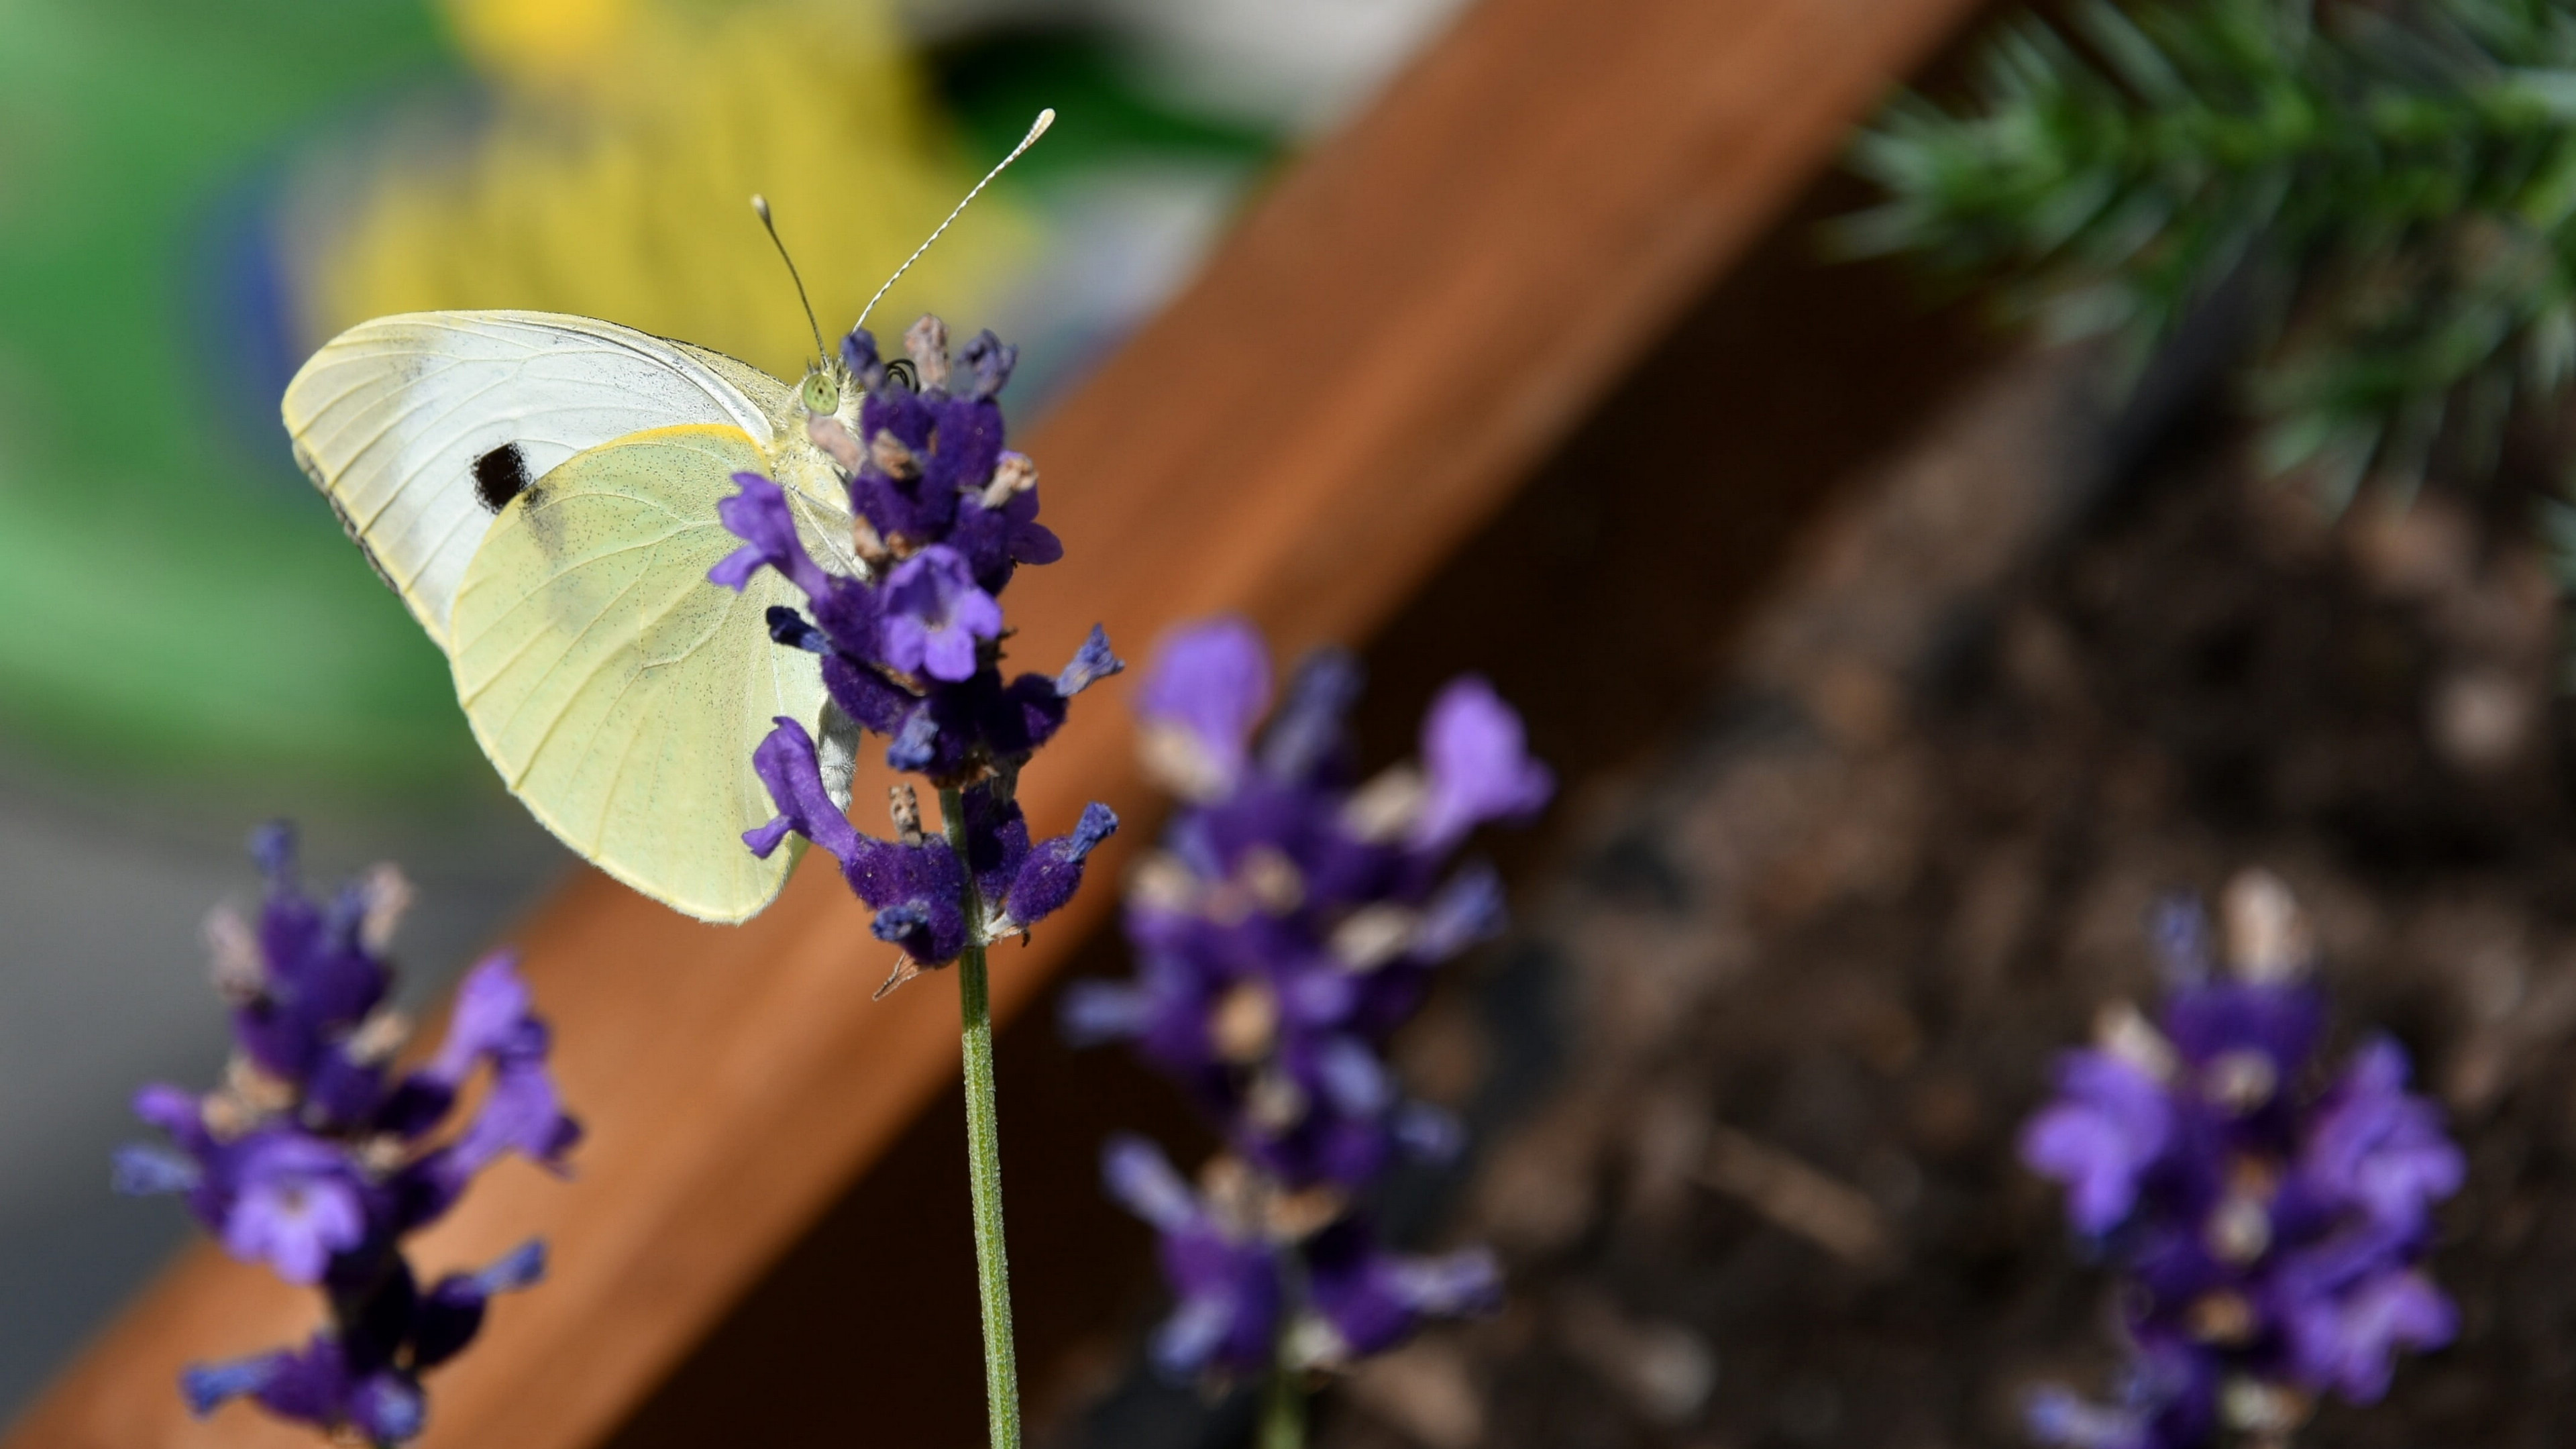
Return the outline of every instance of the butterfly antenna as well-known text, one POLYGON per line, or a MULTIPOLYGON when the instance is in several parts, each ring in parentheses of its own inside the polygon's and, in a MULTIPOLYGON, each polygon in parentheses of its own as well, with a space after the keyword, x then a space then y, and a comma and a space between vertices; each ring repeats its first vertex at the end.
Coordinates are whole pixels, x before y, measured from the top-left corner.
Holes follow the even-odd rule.
POLYGON ((754 192, 750 203, 790 273, 809 323, 818 358, 828 358, 831 354, 822 341, 818 323, 797 269, 775 226, 770 206, 763 195, 754 192))
POLYGON ((1041 110, 1023 139, 971 189, 933 233, 903 262, 869 300, 853 327, 863 326, 874 307, 912 265, 920 259, 979 194, 1009 166, 1033 146, 1055 121, 1056 113, 1052 107, 1041 110))

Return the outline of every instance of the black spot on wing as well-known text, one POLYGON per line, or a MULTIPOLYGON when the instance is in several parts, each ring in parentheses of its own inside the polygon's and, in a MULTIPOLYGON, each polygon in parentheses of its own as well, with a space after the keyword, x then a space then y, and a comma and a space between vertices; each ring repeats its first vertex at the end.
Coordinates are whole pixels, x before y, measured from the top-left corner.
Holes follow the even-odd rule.
POLYGON ((518 445, 512 442, 479 456, 472 465, 475 495, 479 503, 489 512, 497 515, 511 500, 527 489, 530 481, 525 457, 518 445))

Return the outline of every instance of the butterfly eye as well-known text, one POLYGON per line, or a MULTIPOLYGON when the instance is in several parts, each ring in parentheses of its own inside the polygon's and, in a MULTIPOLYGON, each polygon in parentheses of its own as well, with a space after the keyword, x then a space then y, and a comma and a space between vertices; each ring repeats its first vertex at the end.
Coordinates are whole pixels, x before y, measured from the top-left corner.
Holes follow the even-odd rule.
POLYGON ((837 411, 840 401, 840 389, 836 381, 819 369, 805 377, 801 390, 801 401, 806 411, 819 415, 828 415, 837 411))

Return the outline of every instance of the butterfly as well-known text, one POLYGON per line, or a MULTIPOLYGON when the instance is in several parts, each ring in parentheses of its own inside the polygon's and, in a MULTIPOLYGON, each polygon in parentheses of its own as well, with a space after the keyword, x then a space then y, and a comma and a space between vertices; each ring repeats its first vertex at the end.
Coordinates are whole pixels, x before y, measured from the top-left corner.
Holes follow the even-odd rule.
MULTIPOLYGON (((741 544, 717 517, 736 472, 762 473, 786 492, 807 550, 836 573, 858 574, 846 483, 807 432, 808 418, 831 415, 856 434, 862 392, 827 348, 795 387, 726 355, 598 319, 528 311, 446 311, 387 316, 356 325, 323 345, 288 384, 281 411, 298 459, 366 557, 444 652, 472 732, 508 787, 551 832, 609 875, 695 918, 726 923, 749 919, 779 894, 796 852, 754 857, 741 838, 776 812, 752 765, 753 748, 782 715, 806 725, 822 747, 827 785, 846 809, 857 727, 827 703, 817 655, 773 644, 765 615, 803 599, 776 571, 761 571, 740 593, 709 583, 708 572, 741 544)), ((894 274, 899 278, 986 185, 1048 129, 1050 110, 894 274)))
POLYGON ((361 323, 329 341, 292 379, 281 408, 297 457, 367 558, 447 655, 459 701, 484 752, 540 823, 608 874, 689 915, 723 923, 748 919, 778 894, 792 854, 755 859, 739 836, 775 813, 750 756, 777 716, 793 717, 835 748, 843 804, 856 742, 845 722, 822 720, 825 696, 816 655, 771 644, 765 610, 802 603, 791 584, 766 571, 739 594, 707 583, 707 572, 740 545, 716 515, 736 471, 760 472, 785 489, 809 552, 842 573, 854 572, 847 493, 827 457, 806 438, 805 412, 831 413, 856 430, 859 392, 831 360, 794 388, 728 356, 591 318, 516 310, 402 314, 361 323))

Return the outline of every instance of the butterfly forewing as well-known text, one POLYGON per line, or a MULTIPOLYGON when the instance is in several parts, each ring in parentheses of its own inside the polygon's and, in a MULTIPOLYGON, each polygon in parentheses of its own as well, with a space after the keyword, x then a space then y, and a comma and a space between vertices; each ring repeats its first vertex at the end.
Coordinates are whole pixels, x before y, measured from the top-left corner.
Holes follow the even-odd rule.
POLYGON ((552 831, 609 874, 689 914, 719 922, 746 919, 776 896, 791 860, 786 850, 763 862, 746 851, 739 834, 774 813, 750 762, 753 748, 781 714, 814 725, 824 698, 816 656, 772 644, 764 626, 768 607, 804 603, 790 584, 764 569, 741 594, 706 582, 708 570, 739 546, 714 512, 735 470, 769 471, 769 454, 742 429, 718 424, 656 428, 581 452, 543 476, 495 517, 455 591, 451 655, 457 691, 480 742, 511 788, 552 831))
POLYGON ((345 331, 311 357, 288 387, 282 411, 299 459, 368 556, 436 641, 452 651, 451 614, 458 584, 509 497, 578 453, 647 429, 686 424, 730 425, 764 449, 774 446, 772 418, 781 414, 785 385, 731 358, 594 319, 532 311, 412 313, 376 319, 345 331))

